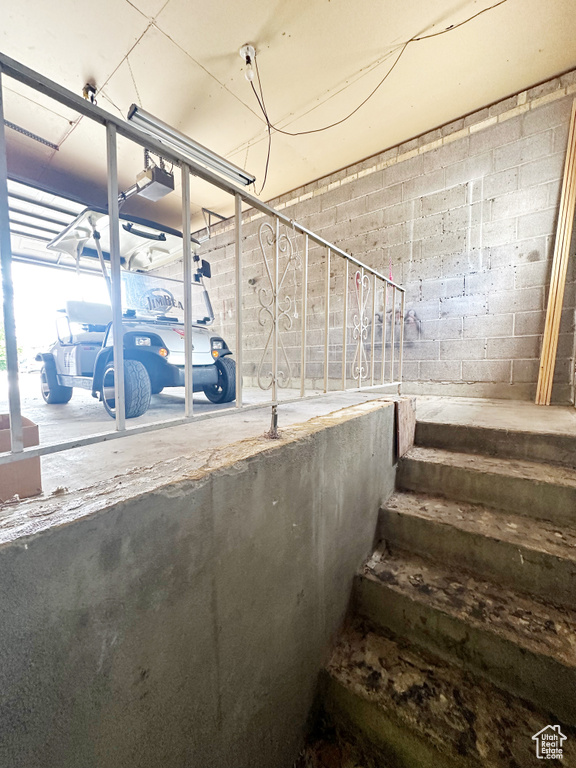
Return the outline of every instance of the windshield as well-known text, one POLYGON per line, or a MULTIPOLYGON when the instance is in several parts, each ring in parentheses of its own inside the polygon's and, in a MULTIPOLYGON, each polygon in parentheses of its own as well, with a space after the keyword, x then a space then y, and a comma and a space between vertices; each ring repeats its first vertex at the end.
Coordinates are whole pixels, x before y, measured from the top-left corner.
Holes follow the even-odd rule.
MULTIPOLYGON (((179 322, 184 322, 184 286, 182 281, 138 273, 122 273, 122 280, 124 289, 123 304, 123 310, 133 312, 137 318, 150 319, 157 319, 166 317, 179 322)), ((213 319, 212 311, 209 305, 203 283, 192 282, 192 317, 194 323, 210 323, 213 319)))

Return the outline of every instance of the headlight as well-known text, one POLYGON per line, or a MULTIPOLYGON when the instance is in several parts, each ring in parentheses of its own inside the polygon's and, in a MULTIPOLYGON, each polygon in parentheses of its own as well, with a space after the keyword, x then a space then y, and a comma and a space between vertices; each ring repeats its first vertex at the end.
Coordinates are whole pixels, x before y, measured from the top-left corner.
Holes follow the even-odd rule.
POLYGON ((221 340, 212 340, 212 348, 220 350, 223 349, 223 341, 221 340))
POLYGON ((135 339, 135 345, 138 346, 151 346, 151 339, 148 337, 140 336, 136 336, 135 339))

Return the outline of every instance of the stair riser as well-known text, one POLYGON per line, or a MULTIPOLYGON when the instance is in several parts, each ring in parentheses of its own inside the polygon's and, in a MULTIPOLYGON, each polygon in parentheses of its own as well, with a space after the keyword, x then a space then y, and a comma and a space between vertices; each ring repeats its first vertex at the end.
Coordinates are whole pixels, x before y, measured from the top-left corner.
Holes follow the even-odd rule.
POLYGON ((576 524, 576 488, 541 482, 519 477, 484 472, 461 467, 409 458, 404 458, 398 464, 397 485, 399 489, 432 494, 440 494, 448 498, 474 503, 478 503, 539 519, 550 520, 558 524, 576 524))
POLYGON ((546 656, 522 648, 497 634, 469 624, 465 620, 445 613, 422 602, 416 601, 384 584, 367 577, 357 577, 355 587, 355 606, 358 613, 377 626, 384 627, 448 661, 456 663, 481 675, 510 693, 530 701, 538 707, 551 712, 565 723, 576 725, 576 669, 571 669, 546 656))
POLYGON ((504 458, 544 462, 576 468, 576 438, 566 435, 544 434, 447 424, 439 424, 431 422, 417 422, 415 440, 416 445, 459 452, 498 456, 504 458))
POLYGON ((392 547, 411 552, 438 562, 463 568, 478 575, 507 585, 521 592, 540 597, 554 604, 576 608, 576 564, 572 561, 562 559, 543 552, 531 550, 516 544, 465 531, 449 525, 385 509, 380 512, 379 527, 380 538, 386 540, 392 547))
POLYGON ((372 746, 375 764, 393 768, 476 768, 479 764, 469 759, 460 758, 456 761, 440 753, 428 742, 423 739, 415 732, 397 723, 384 711, 347 688, 338 681, 325 674, 323 703, 326 716, 336 727, 354 738, 372 746))

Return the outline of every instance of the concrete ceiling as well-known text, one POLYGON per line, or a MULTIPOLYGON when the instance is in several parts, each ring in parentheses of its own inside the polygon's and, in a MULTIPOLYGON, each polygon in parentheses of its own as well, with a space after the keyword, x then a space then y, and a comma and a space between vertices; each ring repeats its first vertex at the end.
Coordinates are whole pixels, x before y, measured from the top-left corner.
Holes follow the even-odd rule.
MULTIPOLYGON (((268 146, 266 124, 245 76, 238 50, 246 41, 255 45, 268 113, 273 124, 291 132, 308 131, 341 119, 368 96, 392 66, 408 40, 456 26, 493 4, 496 0, 214 0, 192 3, 186 0, 61 0, 56 4, 39 0, 7 1, 0 31, 0 50, 79 94, 87 81, 95 82, 99 106, 125 117, 132 101, 256 175, 256 192, 262 184, 268 146)), ((268 181, 260 197, 266 200, 576 66, 576 2, 572 0, 508 0, 447 33, 410 43, 386 81, 359 111, 341 125, 326 131, 298 136, 273 135, 268 181)), ((5 118, 59 146, 58 152, 8 129, 10 170, 16 175, 97 204, 105 199, 105 141, 103 128, 7 78, 5 82, 5 118)), ((195 180, 192 193, 195 213, 203 206, 227 215, 233 210, 230 197, 195 180)), ((159 203, 137 202, 139 213, 176 226, 179 220, 179 195, 172 194, 159 203)), ((120 186, 128 187, 142 166, 142 149, 120 142, 120 186)))

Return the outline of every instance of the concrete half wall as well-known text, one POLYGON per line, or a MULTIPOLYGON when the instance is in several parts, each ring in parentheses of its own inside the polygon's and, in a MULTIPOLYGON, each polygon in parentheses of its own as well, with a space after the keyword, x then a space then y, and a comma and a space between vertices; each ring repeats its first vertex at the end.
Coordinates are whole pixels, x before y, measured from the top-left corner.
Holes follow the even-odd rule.
POLYGON ((248 440, 207 456, 200 470, 192 471, 186 458, 159 464, 90 489, 83 497, 62 497, 23 503, 1 524, 0 544, 0 765, 12 768, 212 768, 290 768, 299 751, 318 673, 347 606, 353 574, 371 550, 379 506, 393 490, 394 406, 374 400, 288 430, 279 441, 248 440))

